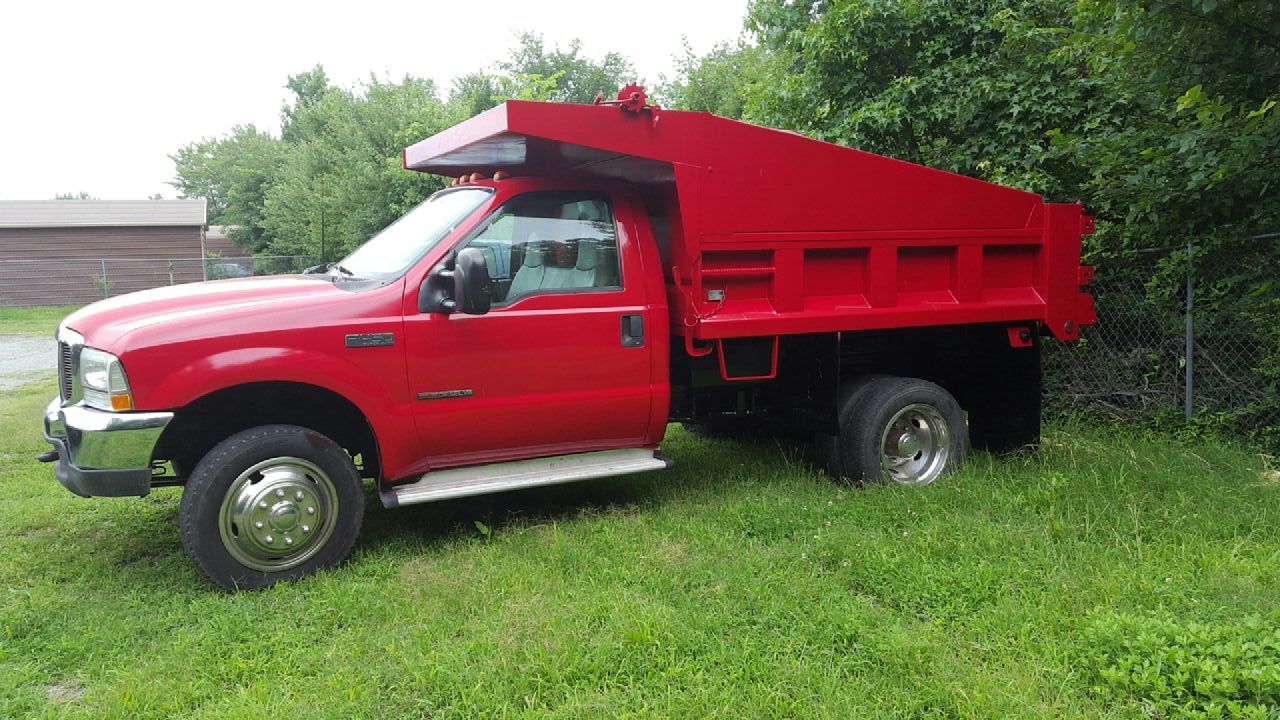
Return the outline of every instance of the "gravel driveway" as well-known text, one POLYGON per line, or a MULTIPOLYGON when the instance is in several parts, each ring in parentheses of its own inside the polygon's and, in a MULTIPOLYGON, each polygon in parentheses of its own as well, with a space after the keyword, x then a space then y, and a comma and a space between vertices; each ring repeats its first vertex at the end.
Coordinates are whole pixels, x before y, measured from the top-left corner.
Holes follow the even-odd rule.
POLYGON ((52 337, 28 334, 0 334, 0 390, 15 388, 28 383, 56 379, 56 342, 52 337))

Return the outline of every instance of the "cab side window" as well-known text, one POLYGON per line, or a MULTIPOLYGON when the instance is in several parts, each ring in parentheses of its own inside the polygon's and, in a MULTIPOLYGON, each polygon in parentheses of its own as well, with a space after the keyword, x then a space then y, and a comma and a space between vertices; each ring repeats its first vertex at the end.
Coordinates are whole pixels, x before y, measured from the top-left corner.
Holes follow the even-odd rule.
POLYGON ((504 305, 533 294, 584 292, 622 288, 616 230, 610 206, 605 196, 598 193, 566 192, 534 192, 514 198, 495 213, 481 232, 467 243, 467 247, 480 249, 485 255, 492 284, 492 300, 495 305, 504 305))

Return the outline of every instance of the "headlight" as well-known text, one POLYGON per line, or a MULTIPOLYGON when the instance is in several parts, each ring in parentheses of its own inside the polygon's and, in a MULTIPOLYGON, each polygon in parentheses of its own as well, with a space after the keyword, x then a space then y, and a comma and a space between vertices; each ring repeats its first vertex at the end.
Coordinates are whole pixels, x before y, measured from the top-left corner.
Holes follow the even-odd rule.
POLYGON ((122 365, 117 357, 109 353, 85 346, 81 351, 79 365, 81 385, 84 403, 90 407, 110 411, 124 411, 131 410, 133 405, 129 387, 122 365))

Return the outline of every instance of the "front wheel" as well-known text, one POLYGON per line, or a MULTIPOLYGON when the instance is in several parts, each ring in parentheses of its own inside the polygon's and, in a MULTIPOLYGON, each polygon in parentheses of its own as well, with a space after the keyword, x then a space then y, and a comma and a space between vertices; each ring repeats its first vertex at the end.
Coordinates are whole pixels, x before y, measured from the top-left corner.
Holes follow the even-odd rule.
POLYGON ((350 457, 333 441, 315 431, 292 425, 268 425, 239 432, 216 446, 198 463, 185 485, 179 516, 183 545, 190 558, 211 581, 228 590, 261 588, 338 565, 348 555, 359 532, 363 514, 363 486, 350 457))
POLYGON ((838 453, 843 474, 854 481, 889 482, 915 486, 927 485, 963 464, 968 448, 968 433, 964 413, 950 393, 936 384, 917 379, 880 376, 870 379, 855 392, 845 394, 845 405, 841 408, 838 453))

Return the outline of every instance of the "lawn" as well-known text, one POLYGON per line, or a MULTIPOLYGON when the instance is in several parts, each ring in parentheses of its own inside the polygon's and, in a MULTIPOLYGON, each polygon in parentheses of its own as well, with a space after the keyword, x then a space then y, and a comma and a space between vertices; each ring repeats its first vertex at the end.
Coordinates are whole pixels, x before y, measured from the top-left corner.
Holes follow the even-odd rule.
POLYGON ((54 307, 20 308, 0 307, 0 334, 25 333, 52 335, 63 318, 81 307, 73 304, 72 306, 54 307))
POLYGON ((1245 713, 1280 703, 1280 478, 1261 457, 1224 446, 1117 436, 1106 429, 1052 428, 1041 453, 1004 458, 977 454, 960 474, 927 489, 842 487, 808 470, 791 450, 771 445, 702 440, 672 427, 665 450, 678 464, 668 472, 388 511, 371 498, 364 531, 350 563, 326 575, 256 593, 225 595, 204 582, 184 556, 174 527, 179 490, 166 488, 140 500, 79 500, 60 488, 33 456, 43 449, 37 422, 52 385, 0 393, 0 717, 432 717, 779 717, 1166 717, 1225 708, 1245 713))

